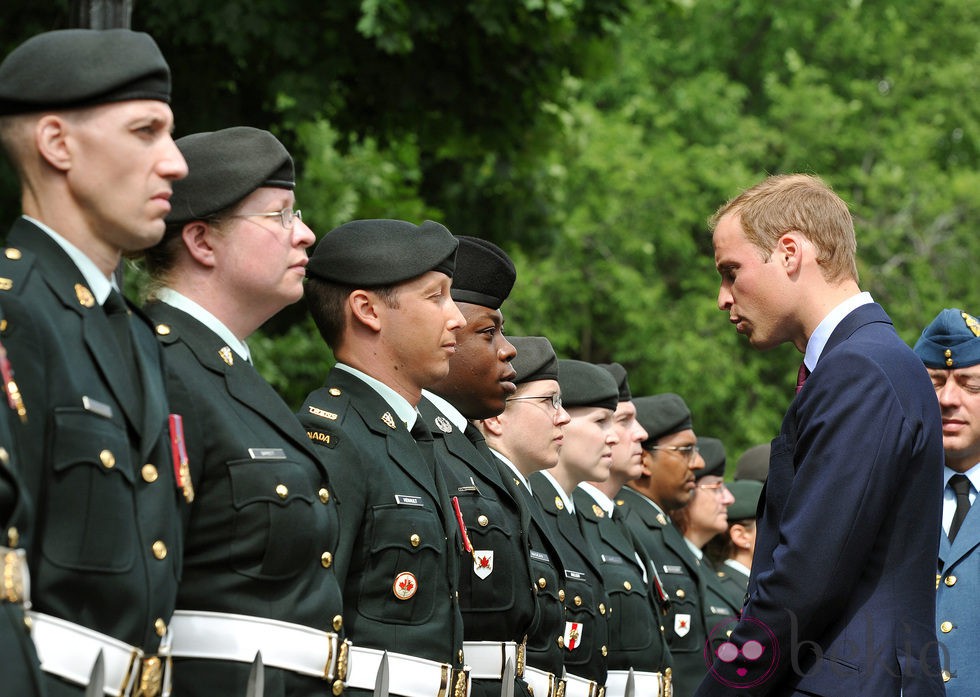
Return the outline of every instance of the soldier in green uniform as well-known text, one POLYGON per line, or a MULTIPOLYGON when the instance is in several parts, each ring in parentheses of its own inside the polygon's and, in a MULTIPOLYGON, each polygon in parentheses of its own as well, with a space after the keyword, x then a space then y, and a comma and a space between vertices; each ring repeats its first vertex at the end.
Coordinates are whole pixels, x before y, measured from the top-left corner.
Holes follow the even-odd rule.
POLYGON ((324 235, 307 266, 306 296, 316 325, 338 361, 329 373, 324 387, 309 394, 299 414, 312 441, 338 453, 326 462, 340 505, 341 537, 335 560, 344 598, 344 623, 353 644, 348 683, 355 695, 371 692, 381 651, 388 650, 391 694, 419 697, 466 692, 467 675, 463 670, 462 623, 457 586, 463 543, 445 482, 436 461, 431 433, 417 411, 422 389, 445 379, 456 348, 456 331, 466 325, 449 292, 458 241, 440 224, 429 221, 419 225, 394 220, 362 220, 348 223, 324 235))
POLYGON ((50 696, 82 695, 101 652, 106 686, 123 694, 158 695, 167 690, 167 632, 176 597, 182 552, 179 512, 183 499, 172 464, 171 444, 180 434, 169 429, 161 353, 148 322, 115 289, 112 276, 122 257, 153 245, 163 236, 172 183, 187 174, 186 164, 171 136, 170 72, 154 41, 147 34, 120 30, 66 30, 37 35, 14 50, 0 65, 0 139, 21 180, 23 217, 15 222, 0 260, 3 293, 18 298, 22 313, 5 304, 9 332, 5 340, 27 408, 26 447, 42 454, 23 470, 26 486, 36 505, 38 533, 30 552, 33 634, 50 696))
POLYGON ((294 208, 294 164, 288 152, 271 133, 245 126, 187 136, 176 141, 190 167, 190 176, 176 183, 165 238, 145 254, 154 287, 145 311, 152 318, 167 361, 167 388, 171 407, 184 416, 185 487, 194 500, 186 516, 183 573, 172 623, 176 692, 181 695, 246 695, 252 660, 262 654, 265 697, 313 696, 344 687, 336 666, 342 650, 342 598, 332 563, 339 534, 338 508, 323 461, 334 452, 314 446, 293 413, 251 364, 246 338, 283 307, 302 299, 308 248, 316 239, 294 208))
POLYGON ((669 605, 655 568, 645 549, 625 522, 625 511, 613 501, 623 486, 640 475, 642 470, 642 444, 647 438, 647 432, 638 424, 625 369, 618 363, 601 365, 617 382, 619 400, 613 415, 613 428, 619 440, 612 447, 612 458, 607 479, 580 483, 574 492, 573 500, 584 537, 598 553, 605 588, 610 598, 608 672, 606 683, 606 697, 624 697, 629 670, 633 670, 636 693, 656 697, 668 694, 672 671, 670 654, 661 627, 661 620, 669 605))
POLYGON ((629 483, 618 494, 627 510, 626 521, 644 546, 655 564, 671 604, 663 628, 673 658, 673 692, 678 697, 689 697, 707 671, 703 653, 707 633, 701 608, 704 589, 702 566, 668 516, 670 512, 688 504, 696 487, 695 474, 705 466, 699 453, 690 412, 683 400, 676 393, 634 398, 638 420, 649 435, 644 444, 643 474, 629 483))
POLYGON ((709 541, 704 549, 713 566, 728 603, 740 610, 747 590, 755 544, 757 509, 763 486, 761 482, 749 478, 731 482, 726 485, 735 500, 727 509, 728 523, 726 532, 716 536, 709 541))
MULTIPOLYGON (((0 656, 3 663, 3 677, 0 681, 0 697, 35 697, 41 694, 42 682, 37 655, 25 619, 25 607, 29 606, 29 577, 26 554, 32 532, 33 514, 33 503, 28 497, 16 467, 23 465, 23 458, 16 441, 15 430, 17 422, 26 423, 27 414, 6 349, 0 343, 0 372, 2 376, 4 405, 0 405, 0 656)), ((8 325, 0 310, 0 335, 7 331, 8 325)), ((0 303, 4 304, 5 298, 0 297, 0 303)))
MULTIPOLYGON (((598 366, 575 360, 559 360, 559 381, 563 403, 570 416, 569 424, 565 426, 563 442, 557 466, 551 470, 537 473, 531 479, 534 492, 542 506, 552 517, 556 528, 579 555, 574 561, 593 585, 592 601, 586 618, 568 618, 564 635, 566 679, 565 695, 604 695, 613 607, 606 591, 599 554, 581 533, 572 496, 580 482, 607 478, 612 455, 611 447, 619 441, 613 427, 613 415, 618 402, 618 386, 608 372, 598 366)), ((572 605, 580 605, 578 599, 573 599, 572 605)), ((582 606, 588 601, 582 597, 582 606)))
POLYGON ((700 454, 705 464, 704 468, 695 472, 696 487, 690 502, 685 506, 671 512, 670 516, 675 526, 681 533, 691 552, 701 565, 703 585, 701 603, 704 625, 711 641, 716 645, 726 640, 728 628, 733 627, 739 615, 742 603, 740 597, 736 602, 723 587, 715 566, 702 550, 714 536, 726 533, 728 526, 727 509, 734 500, 724 481, 726 455, 723 443, 717 438, 701 436, 697 440, 700 454))
POLYGON ((557 697, 564 664, 564 634, 566 627, 566 602, 570 609, 568 616, 574 623, 592 615, 597 602, 587 576, 575 570, 585 568, 574 551, 556 530, 533 495, 528 478, 536 472, 556 466, 563 437, 563 428, 570 418, 561 405, 557 358, 549 341, 543 337, 515 337, 510 340, 518 351, 512 362, 516 374, 513 379, 517 389, 506 401, 506 408, 501 414, 482 420, 478 424, 498 464, 502 477, 521 505, 521 527, 528 531, 528 557, 537 608, 535 625, 528 634, 525 679, 536 697, 557 697))
POLYGON ((467 324, 457 332, 457 352, 449 360, 449 374, 424 392, 418 408, 431 431, 453 505, 457 508, 472 550, 460 559, 459 592, 464 628, 464 658, 471 671, 472 695, 499 697, 507 659, 515 665, 515 695, 528 694, 524 679, 526 638, 534 623, 536 607, 528 556, 528 529, 522 525, 521 510, 513 491, 506 485, 480 431, 468 421, 494 416, 505 410, 505 399, 516 389, 511 361, 517 352, 502 333, 503 318, 500 308, 516 281, 516 271, 510 259, 496 244, 460 235, 451 293, 467 324))

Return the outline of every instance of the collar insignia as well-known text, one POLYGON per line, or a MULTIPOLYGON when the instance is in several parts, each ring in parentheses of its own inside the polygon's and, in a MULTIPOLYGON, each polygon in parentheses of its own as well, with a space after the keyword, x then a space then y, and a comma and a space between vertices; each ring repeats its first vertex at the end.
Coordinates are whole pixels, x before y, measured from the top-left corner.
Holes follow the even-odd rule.
POLYGON ((396 429, 396 424, 394 418, 390 412, 386 412, 382 415, 381 419, 388 427, 392 429, 396 429))
POLYGON ((229 346, 226 345, 217 351, 219 356, 228 366, 232 366, 234 362, 233 353, 229 346))
POLYGON ((453 430, 451 423, 449 420, 442 416, 439 416, 435 418, 434 422, 437 428, 444 433, 451 433, 453 430))
POLYGON ((78 301, 83 307, 90 308, 95 305, 95 299, 92 293, 84 284, 76 283, 74 287, 78 301))

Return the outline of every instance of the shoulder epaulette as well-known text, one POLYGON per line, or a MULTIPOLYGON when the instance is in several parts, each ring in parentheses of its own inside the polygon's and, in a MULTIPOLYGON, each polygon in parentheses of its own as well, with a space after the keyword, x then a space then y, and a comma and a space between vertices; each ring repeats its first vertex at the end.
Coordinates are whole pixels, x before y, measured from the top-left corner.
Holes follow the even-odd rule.
POLYGON ((22 250, 15 247, 5 247, 0 254, 0 292, 11 292, 18 295, 22 291, 33 267, 36 257, 32 252, 22 250))

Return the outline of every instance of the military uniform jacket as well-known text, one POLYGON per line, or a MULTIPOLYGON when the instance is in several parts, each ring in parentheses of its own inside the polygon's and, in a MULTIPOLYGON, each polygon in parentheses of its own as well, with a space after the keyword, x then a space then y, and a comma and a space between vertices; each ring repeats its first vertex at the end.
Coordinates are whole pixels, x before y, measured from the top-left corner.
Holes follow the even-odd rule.
POLYGON ((28 442, 44 447, 25 475, 26 486, 36 502, 37 532, 31 551, 32 598, 34 610, 70 620, 155 654, 175 604, 182 552, 179 514, 181 503, 172 464, 160 347, 142 316, 131 317, 131 333, 139 364, 140 390, 133 390, 105 312, 95 302, 79 270, 56 242, 26 219, 17 220, 7 241, 11 246, 0 259, 0 276, 10 280, 5 293, 18 297, 23 314, 8 313, 7 349, 15 366, 28 413, 28 442))
POLYGON ((712 585, 728 608, 729 612, 737 615, 741 610, 748 584, 748 576, 726 563, 711 563, 718 583, 712 585))
POLYGON ((494 454, 495 464, 505 485, 520 504, 522 530, 528 530, 528 547, 529 565, 537 609, 535 622, 528 634, 526 658, 528 665, 561 676, 564 663, 564 648, 558 643, 558 637, 563 637, 566 617, 564 601, 566 597, 566 585, 565 563, 561 555, 561 545, 551 523, 530 490, 514 476, 505 463, 494 454))
POLYGON ((662 672, 671 666, 670 653, 660 627, 661 623, 660 611, 654 599, 652 563, 645 550, 628 528, 610 518, 589 493, 577 488, 573 494, 579 525, 583 535, 594 551, 600 563, 604 585, 610 601, 608 617, 609 627, 608 666, 609 670, 633 670, 649 672, 662 672))
POLYGON ((702 564, 693 555, 680 533, 664 514, 655 509, 647 499, 628 487, 624 487, 616 498, 625 502, 621 507, 626 509, 626 523, 643 545, 655 565, 671 603, 669 612, 663 620, 664 634, 670 648, 673 664, 673 688, 675 697, 689 697, 707 672, 703 651, 707 635, 703 612, 704 585, 702 564))
MULTIPOLYGON (((339 536, 339 514, 322 457, 329 458, 334 452, 313 446, 293 413, 251 364, 230 350, 219 336, 191 315, 162 302, 149 303, 145 310, 157 325, 157 335, 165 350, 169 404, 183 415, 185 440, 194 497, 185 521, 184 575, 178 593, 178 608, 265 617, 335 633, 340 627, 343 605, 332 562, 339 536)), ((251 665, 243 663, 181 660, 175 671, 175 692, 184 695, 244 694, 251 665)), ((266 666, 265 696, 323 694, 324 682, 266 666)))
POLYGON ((335 561, 344 597, 344 622, 348 635, 356 645, 382 649, 462 666, 462 621, 456 587, 461 544, 444 485, 439 484, 406 426, 397 419, 391 406, 368 384, 343 369, 333 368, 327 376, 326 386, 308 395, 299 415, 312 441, 338 453, 326 461, 331 481, 337 492, 341 521, 341 536, 335 561))
POLYGON ((941 534, 939 546, 939 572, 937 579, 936 635, 942 647, 940 654, 947 697, 970 697, 976 693, 980 680, 980 607, 976 599, 980 590, 980 512, 975 501, 951 545, 945 532, 941 534))
MULTIPOLYGON (((10 395, 8 391, 3 394, 4 401, 0 406, 0 547, 7 547, 7 552, 0 551, 0 662, 3 666, 0 682, 0 697, 35 697, 40 694, 42 681, 35 649, 24 620, 23 591, 18 578, 13 577, 14 557, 22 554, 23 549, 29 542, 32 528, 33 508, 16 468, 23 464, 15 439, 12 423, 20 420, 16 412, 8 407, 10 395), (5 573, 9 567, 10 576, 5 573)), ((4 347, 0 346, 0 361, 7 361, 4 347)), ((9 360, 5 370, 11 370, 9 360)), ((0 325, 4 315, 0 312, 0 325)))
MULTIPOLYGON (((512 641, 520 644, 533 625, 536 608, 528 564, 526 529, 522 528, 518 504, 502 482, 482 435, 471 425, 473 440, 450 422, 434 404, 424 396, 417 407, 434 436, 435 448, 450 497, 456 497, 473 550, 473 555, 463 552, 460 560, 458 585, 465 641, 512 641)), ((494 697, 500 694, 499 679, 490 690, 494 697)))
POLYGON ((607 658, 609 637, 608 614, 610 602, 605 590, 599 563, 581 532, 575 515, 566 510, 551 481, 539 472, 529 478, 535 498, 543 510, 552 529, 552 537, 559 546, 565 570, 565 596, 566 620, 565 631, 558 641, 565 650, 564 665, 568 672, 582 678, 594 680, 600 685, 605 685, 607 673, 607 658), (569 650, 568 637, 573 638, 573 646, 569 650))

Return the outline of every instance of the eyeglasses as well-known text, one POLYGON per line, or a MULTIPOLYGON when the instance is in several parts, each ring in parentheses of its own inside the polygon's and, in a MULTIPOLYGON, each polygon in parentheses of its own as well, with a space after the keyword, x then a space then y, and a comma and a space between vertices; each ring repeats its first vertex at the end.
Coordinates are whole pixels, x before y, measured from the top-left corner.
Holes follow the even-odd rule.
POLYGON ((722 491, 727 488, 723 481, 706 484, 696 484, 697 488, 704 490, 711 491, 717 495, 720 495, 722 491))
POLYGON ((526 396, 506 398, 505 402, 525 400, 549 400, 553 408, 557 411, 561 410, 562 404, 561 394, 555 392, 554 394, 542 396, 526 396))
POLYGON ((699 451, 699 447, 697 445, 675 446, 656 446, 650 446, 644 449, 649 451, 658 450, 665 450, 675 452, 679 454, 688 461, 691 461, 699 451))
POLYGON ((287 230, 291 230, 295 220, 302 220, 302 212, 298 209, 285 208, 280 211, 274 212, 243 214, 236 215, 228 217, 237 218, 260 217, 278 217, 283 228, 287 230))

